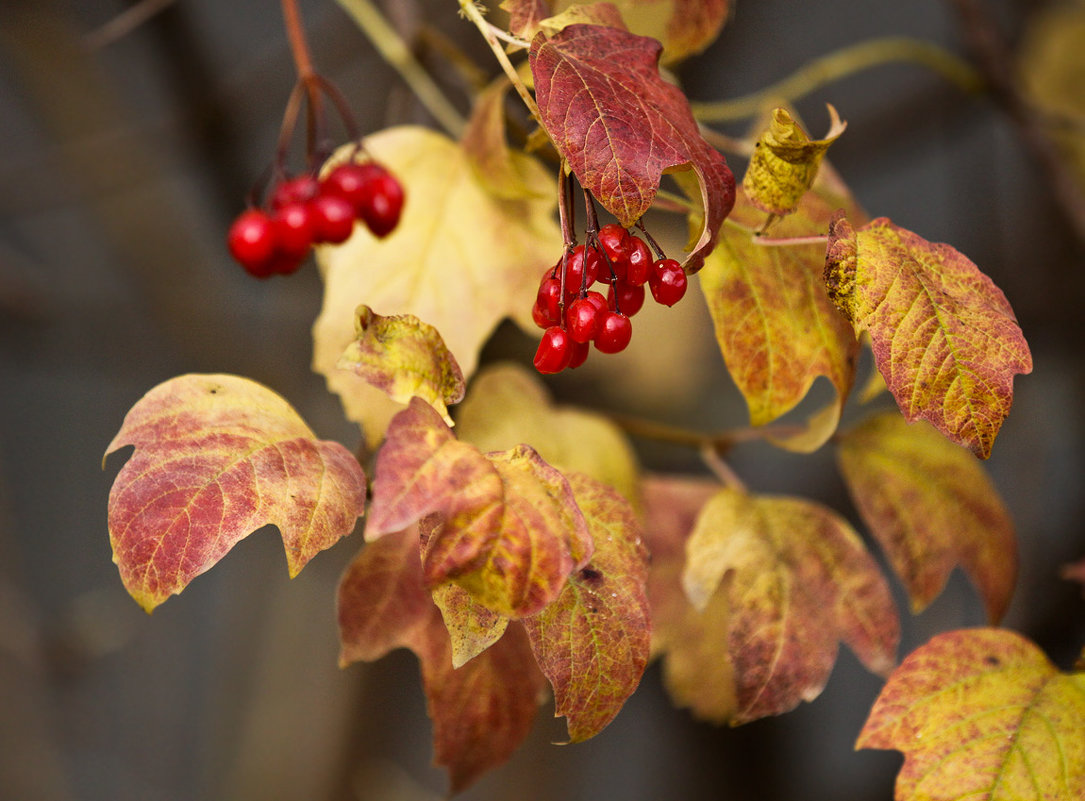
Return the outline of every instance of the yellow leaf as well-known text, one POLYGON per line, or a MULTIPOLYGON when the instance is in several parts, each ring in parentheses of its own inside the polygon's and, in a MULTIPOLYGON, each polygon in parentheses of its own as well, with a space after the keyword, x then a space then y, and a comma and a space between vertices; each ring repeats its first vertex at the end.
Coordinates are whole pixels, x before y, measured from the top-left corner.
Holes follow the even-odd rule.
POLYGON ((743 187, 751 202, 761 210, 776 216, 784 216, 797 210, 800 200, 813 183, 827 148, 845 131, 846 123, 841 121, 834 107, 828 104, 831 126, 824 139, 812 140, 784 108, 775 108, 769 127, 759 137, 743 180, 743 187))
MULTIPOLYGON (((476 96, 471 116, 461 138, 462 147, 473 165, 475 177, 484 189, 497 198, 515 200, 552 196, 553 186, 543 187, 528 180, 536 162, 523 154, 510 150, 506 136, 505 100, 511 83, 502 75, 476 96)), ((524 70, 529 76, 531 70, 524 70)))
MULTIPOLYGON (((379 440, 393 414, 401 408, 355 375, 337 368, 340 356, 354 338, 354 310, 360 302, 389 314, 410 314, 437 329, 467 378, 475 371, 481 346, 503 318, 512 314, 527 328, 540 274, 560 253, 561 233, 552 217, 553 201, 545 198, 504 200, 493 195, 480 183, 462 146, 439 133, 421 127, 405 126, 386 130, 366 139, 367 152, 391 169, 406 187, 407 199, 399 225, 391 236, 379 240, 357 225, 353 237, 341 246, 319 249, 318 256, 325 282, 323 307, 314 327, 314 369, 325 377, 331 390, 339 394, 348 418, 361 424, 372 446, 379 440)), ((539 195, 549 195, 556 183, 536 161, 525 162, 524 180, 539 195)), ((328 164, 346 158, 350 148, 342 150, 328 164)))
POLYGON ((476 602, 469 593, 457 584, 447 583, 434 588, 432 592, 433 601, 438 607, 451 640, 452 667, 457 669, 484 651, 500 639, 508 626, 509 618, 496 613, 476 602))

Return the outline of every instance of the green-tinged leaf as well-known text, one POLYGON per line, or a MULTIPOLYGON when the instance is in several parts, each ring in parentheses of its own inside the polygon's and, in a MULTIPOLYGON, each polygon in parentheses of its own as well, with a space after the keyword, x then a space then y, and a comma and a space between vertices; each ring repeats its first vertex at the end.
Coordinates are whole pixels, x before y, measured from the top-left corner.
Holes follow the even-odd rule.
MULTIPOLYGON (((494 196, 479 180, 464 147, 436 132, 420 127, 406 126, 389 129, 366 138, 366 151, 393 171, 409 192, 397 231, 383 239, 374 238, 360 225, 346 244, 317 250, 325 282, 323 307, 314 327, 314 369, 325 377, 331 390, 338 393, 349 418, 362 425, 371 446, 375 446, 399 406, 351 372, 336 367, 344 350, 354 339, 354 310, 360 302, 387 314, 410 314, 437 329, 466 378, 476 370, 479 350, 503 317, 513 316, 528 327, 540 273, 553 262, 560 249, 561 235, 553 216, 554 179, 533 159, 516 160, 533 197, 515 201, 494 196)), ((347 146, 329 161, 328 169, 348 156, 354 146, 347 146)))
POLYGON ((522 443, 530 445, 548 463, 562 470, 585 473, 615 488, 628 499, 637 498, 637 466, 635 454, 625 435, 605 417, 574 408, 554 405, 547 389, 536 373, 514 364, 507 363, 487 367, 474 378, 464 401, 457 409, 457 433, 461 439, 474 445, 482 452, 506 450, 522 443))
MULTIPOLYGON (((738 707, 730 721, 738 723, 789 711, 802 700, 813 700, 822 690, 835 660, 838 640, 845 641, 869 670, 884 673, 893 665, 899 633, 897 616, 886 582, 856 533, 834 512, 810 501, 783 497, 757 497, 725 488, 706 504, 688 541, 683 585, 693 605, 701 611, 715 604, 712 597, 720 590, 726 595, 728 628, 725 633, 735 681, 738 707)), ((724 617, 718 606, 713 617, 724 617)))
POLYGON ((256 382, 230 375, 187 375, 168 380, 150 391, 129 412, 105 454, 133 444, 136 451, 119 472, 110 491, 108 521, 114 558, 127 591, 148 613, 219 561, 235 544, 263 525, 274 524, 282 535, 290 576, 295 576, 314 555, 350 533, 365 507, 366 475, 349 451, 337 443, 319 440, 284 398, 256 382))
POLYGON ((743 188, 750 202, 760 210, 776 216, 784 216, 796 211, 803 196, 812 186, 828 147, 845 131, 846 123, 841 121, 834 107, 828 104, 831 125, 828 133, 822 140, 811 140, 796 120, 784 108, 776 108, 773 112, 768 128, 759 135, 743 181, 743 188))
MULTIPOLYGON (((759 426, 772 422, 795 407, 804 398, 818 375, 828 378, 836 392, 836 400, 825 414, 814 418, 801 435, 776 440, 780 446, 805 453, 819 448, 833 433, 853 383, 859 346, 854 334, 828 298, 823 283, 825 244, 763 245, 748 231, 756 228, 762 215, 740 191, 731 219, 746 227, 724 225, 720 244, 705 263, 700 279, 719 345, 730 374, 747 401, 752 425, 759 426)), ((825 235, 833 212, 843 205, 859 213, 850 197, 828 178, 802 197, 797 212, 777 223, 772 235, 783 239, 825 235)))
POLYGON ((363 304, 356 311, 355 323, 356 339, 347 347, 338 363, 339 368, 351 371, 398 403, 405 404, 413 397, 419 397, 432 405, 451 426, 447 407, 460 401, 464 396, 465 383, 459 367, 437 330, 412 315, 381 316, 363 304))
POLYGON ((841 213, 831 224, 824 278, 832 298, 858 332, 869 331, 876 365, 907 420, 925 419, 952 440, 971 449, 978 457, 987 458, 999 429, 1012 404, 1014 374, 1031 372, 1032 357, 1010 306, 1000 289, 962 254, 946 244, 931 243, 881 217, 856 230, 841 213))
POLYGON ((906 754, 896 785, 895 801, 1001 801, 1077 801, 1085 796, 1085 673, 1061 674, 1034 644, 1014 632, 996 629, 957 630, 939 635, 907 657, 887 681, 859 737, 856 748, 896 749, 906 754))
POLYGON ((926 423, 908 424, 895 412, 873 416, 840 437, 838 455, 840 467, 852 497, 867 526, 884 549, 895 572, 902 578, 915 612, 922 610, 940 593, 954 567, 959 563, 980 591, 990 621, 997 622, 1003 616, 1012 594, 1018 564, 1013 522, 981 464, 969 452, 945 439, 926 423))
POLYGON ((513 200, 524 200, 552 195, 553 187, 546 187, 552 191, 541 194, 542 188, 537 181, 533 186, 529 179, 535 162, 527 157, 510 149, 506 136, 505 102, 511 83, 502 75, 476 96, 471 116, 461 138, 461 145, 473 168, 475 178, 488 193, 497 198, 513 200))
POLYGON ((433 600, 438 607, 451 640, 452 666, 457 669, 484 651, 500 639, 508 626, 509 619, 477 603, 470 594, 459 585, 448 583, 434 588, 432 592, 433 600))
POLYGON ((591 560, 570 578, 561 595, 539 613, 522 620, 536 658, 555 691, 556 715, 566 717, 571 743, 593 737, 612 720, 639 683, 650 654, 650 619, 646 593, 647 553, 640 539, 640 527, 629 503, 612 489, 581 473, 568 475, 579 506, 587 520, 596 548, 591 560))
POLYGON ((556 148, 580 181, 623 226, 633 225, 652 205, 663 173, 691 169, 698 177, 706 220, 700 235, 684 265, 688 272, 695 272, 715 245, 719 228, 734 203, 734 179, 722 155, 704 141, 683 92, 661 78, 658 69, 660 42, 601 25, 572 25, 549 37, 540 32, 531 43, 530 62, 542 121, 556 148))
POLYGON ((571 25, 578 24, 585 24, 609 26, 622 30, 627 30, 621 14, 614 2, 598 2, 587 4, 579 3, 567 4, 563 11, 540 21, 539 28, 549 36, 557 33, 571 25))

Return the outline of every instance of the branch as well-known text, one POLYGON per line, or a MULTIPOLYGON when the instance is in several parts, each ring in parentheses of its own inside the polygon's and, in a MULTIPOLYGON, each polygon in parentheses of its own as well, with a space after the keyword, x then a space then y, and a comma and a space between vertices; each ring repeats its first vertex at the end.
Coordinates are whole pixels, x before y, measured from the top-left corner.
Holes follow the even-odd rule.
POLYGON ((541 124, 541 115, 534 99, 520 78, 516 69, 512 64, 494 31, 494 27, 485 20, 482 13, 472 0, 459 0, 461 11, 478 29, 490 47, 502 68, 527 107, 532 117, 541 124))

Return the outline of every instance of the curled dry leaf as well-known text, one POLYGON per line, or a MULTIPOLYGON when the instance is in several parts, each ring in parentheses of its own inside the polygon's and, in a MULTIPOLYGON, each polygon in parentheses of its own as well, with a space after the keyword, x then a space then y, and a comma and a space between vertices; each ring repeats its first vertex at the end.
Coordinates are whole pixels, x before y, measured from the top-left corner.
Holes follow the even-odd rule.
POLYGON ((946 440, 926 423, 909 425, 895 412, 873 416, 839 438, 838 460, 850 493, 865 522, 886 553, 890 563, 905 584, 915 612, 923 609, 940 593, 954 567, 959 563, 980 591, 990 622, 1001 620, 1012 595, 1017 568, 1017 555, 1013 522, 981 464, 968 451, 946 440))
POLYGON ((999 429, 1012 404, 1014 375, 1032 372, 1032 356, 1004 293, 965 256, 947 244, 931 243, 881 217, 855 230, 841 212, 831 223, 824 278, 831 297, 859 333, 865 330, 870 336, 876 365, 907 421, 926 419, 950 439, 971 449, 979 457, 987 459, 999 429))
POLYGON ((337 443, 319 440, 289 404, 273 391, 255 382, 232 375, 186 375, 169 380, 149 391, 129 412, 106 454, 131 444, 136 450, 116 476, 109 498, 108 522, 114 558, 127 591, 148 613, 219 561, 235 544, 263 525, 275 524, 283 539, 290 576, 295 576, 314 555, 350 533, 364 509, 366 490, 365 473, 349 451, 337 443))
POLYGON ((944 632, 908 656, 890 677, 873 708, 855 747, 900 750, 906 757, 897 779, 895 801, 938 799, 989 801, 1012 799, 1023 801, 1075 801, 1085 796, 1085 673, 1061 674, 1032 642, 1011 631, 994 629, 973 629, 944 632))

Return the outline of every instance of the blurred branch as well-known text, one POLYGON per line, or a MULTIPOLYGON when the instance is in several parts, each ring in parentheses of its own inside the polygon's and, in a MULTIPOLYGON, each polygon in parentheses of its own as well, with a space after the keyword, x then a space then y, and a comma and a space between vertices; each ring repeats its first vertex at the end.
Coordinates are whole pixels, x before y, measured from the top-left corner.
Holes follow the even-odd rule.
POLYGON ((107 22, 84 37, 85 45, 93 51, 110 45, 127 35, 153 17, 173 4, 176 0, 140 0, 136 4, 115 16, 107 22))

